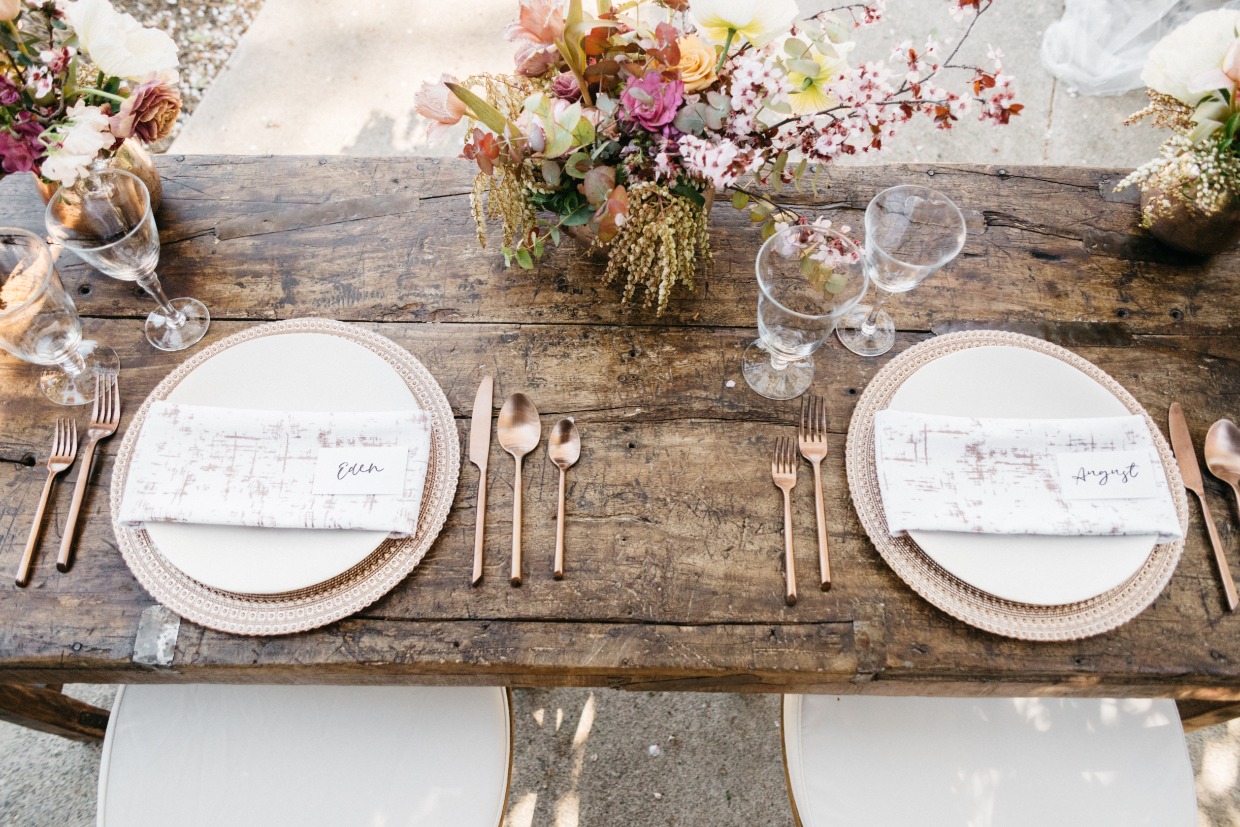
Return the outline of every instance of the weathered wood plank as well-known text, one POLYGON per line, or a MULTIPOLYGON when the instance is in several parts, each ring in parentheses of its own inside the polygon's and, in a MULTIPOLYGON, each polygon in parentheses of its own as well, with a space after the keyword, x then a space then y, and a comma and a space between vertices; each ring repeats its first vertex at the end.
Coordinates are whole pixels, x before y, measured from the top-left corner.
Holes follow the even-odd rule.
POLYGON ((79 741, 98 741, 103 739, 109 716, 109 712, 61 693, 59 689, 43 686, 26 686, 0 685, 0 720, 79 741))
MULTIPOLYGON (((470 165, 459 160, 401 159, 237 159, 160 158, 166 193, 160 215, 165 241, 162 270, 170 290, 204 299, 217 318, 286 318, 302 315, 326 315, 349 320, 656 324, 649 311, 618 309, 615 289, 599 285, 599 264, 570 244, 550 255, 536 271, 504 270, 496 249, 479 250, 468 210, 470 165), (344 220, 339 203, 354 204, 372 199, 367 219, 344 220), (238 232, 260 215, 286 229, 238 232), (406 209, 412 197, 421 198, 416 212, 406 209)), ((816 198, 789 192, 780 198, 801 205, 845 203, 828 213, 856 228, 867 200, 882 187, 903 182, 929 183, 957 198, 970 217, 971 236, 959 260, 892 307, 897 323, 917 331, 960 319, 1018 322, 1043 320, 1050 311, 1060 321, 1121 322, 1137 332, 1177 333, 1228 328, 1230 307, 1240 301, 1240 256, 1232 252, 1202 264, 1156 245, 1136 227, 1137 209, 1131 198, 1110 193, 1121 171, 1074 168, 1011 168, 909 165, 833 169, 831 187, 816 198)), ((751 268, 759 242, 755 227, 724 203, 711 214, 717 266, 700 297, 687 299, 659 325, 752 327, 756 295, 751 268)), ((137 316, 146 314, 149 301, 129 285, 111 282, 66 255, 62 274, 88 314, 137 316)), ((15 176, 0 186, 0 221, 39 229, 41 213, 31 184, 15 176)))

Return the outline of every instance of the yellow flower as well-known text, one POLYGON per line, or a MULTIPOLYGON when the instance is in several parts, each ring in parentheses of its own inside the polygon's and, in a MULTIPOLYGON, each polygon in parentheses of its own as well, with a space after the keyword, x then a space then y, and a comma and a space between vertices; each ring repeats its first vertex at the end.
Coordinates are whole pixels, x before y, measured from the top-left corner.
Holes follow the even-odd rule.
POLYGON ((811 114, 828 109, 838 101, 827 92, 826 85, 841 76, 846 68, 846 61, 840 56, 826 56, 814 50, 805 55, 797 64, 801 64, 807 61, 817 64, 818 70, 812 74, 789 69, 788 78, 794 90, 788 94, 788 100, 794 114, 799 115, 811 114))
POLYGON ((708 42, 722 44, 726 42, 731 31, 747 40, 760 49, 777 36, 787 33, 799 11, 795 0, 694 0, 691 9, 700 35, 708 42))
POLYGON ((680 53, 680 61, 677 66, 686 92, 695 92, 709 87, 717 78, 715 67, 717 56, 714 48, 704 43, 695 34, 679 38, 677 42, 680 53))

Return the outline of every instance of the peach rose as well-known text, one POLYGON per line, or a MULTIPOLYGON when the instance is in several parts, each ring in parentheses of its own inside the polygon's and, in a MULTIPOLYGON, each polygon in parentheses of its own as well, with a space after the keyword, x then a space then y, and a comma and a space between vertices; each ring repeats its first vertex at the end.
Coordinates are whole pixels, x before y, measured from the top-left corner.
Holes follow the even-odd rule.
POLYGON ((715 70, 717 56, 714 48, 708 45, 695 35, 688 35, 677 40, 680 53, 680 61, 677 67, 686 92, 692 93, 709 87, 717 78, 715 70))
POLYGON ((8 21, 16 19, 20 15, 22 8, 21 0, 0 0, 0 20, 8 21))

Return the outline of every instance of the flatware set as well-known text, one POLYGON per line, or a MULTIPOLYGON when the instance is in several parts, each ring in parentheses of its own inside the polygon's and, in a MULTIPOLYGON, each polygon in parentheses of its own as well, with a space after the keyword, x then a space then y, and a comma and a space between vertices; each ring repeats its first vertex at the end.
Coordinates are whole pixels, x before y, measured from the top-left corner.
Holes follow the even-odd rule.
MULTIPOLYGON (((497 418, 496 431, 501 448, 512 456, 514 461, 512 550, 510 580, 513 586, 522 585, 522 562, 523 459, 535 449, 541 440, 541 421, 535 404, 526 394, 518 392, 511 395, 504 403, 497 418)), ((470 584, 475 586, 481 581, 483 572, 483 547, 486 492, 487 462, 489 452, 493 390, 493 377, 487 376, 482 380, 475 399, 470 436, 469 459, 480 471, 473 567, 470 584)), ((564 577, 564 539, 566 472, 579 460, 581 448, 580 435, 572 418, 565 418, 555 423, 548 441, 548 460, 559 469, 558 505, 553 576, 558 580, 564 577)))
POLYGON ((60 418, 56 424, 50 456, 47 462, 48 475, 42 491, 28 540, 16 574, 15 582, 18 587, 25 587, 29 581, 29 574, 51 488, 56 477, 70 468, 76 457, 78 446, 76 424, 72 419, 60 418))

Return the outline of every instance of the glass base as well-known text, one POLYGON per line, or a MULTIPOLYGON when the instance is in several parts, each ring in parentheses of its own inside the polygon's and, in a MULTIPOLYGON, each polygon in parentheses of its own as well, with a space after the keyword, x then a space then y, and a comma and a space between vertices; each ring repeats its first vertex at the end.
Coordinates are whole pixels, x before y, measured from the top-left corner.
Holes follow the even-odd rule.
POLYGON ((841 343, 851 351, 859 355, 868 357, 877 356, 887 352, 893 347, 895 340, 895 330, 893 321, 885 310, 880 310, 876 317, 874 330, 868 334, 862 329, 872 310, 872 306, 864 305, 856 308, 840 320, 837 325, 837 335, 841 343))
POLYGON ((75 376, 71 376, 58 367, 49 368, 41 374, 39 382, 43 394, 54 404, 65 406, 82 405, 93 401, 95 397, 97 373, 106 376, 118 375, 120 366, 119 358, 113 349, 88 340, 81 343, 78 353, 83 359, 86 369, 75 376))
POLYGON ((742 368, 744 379, 754 391, 767 398, 777 400, 793 399, 805 393, 811 385, 815 370, 812 358, 808 357, 787 363, 783 369, 777 369, 772 363, 772 356, 766 349, 762 341, 758 339, 751 343, 743 353, 742 368))
POLYGON ((176 327, 171 326, 167 317, 157 311, 150 313, 145 324, 146 340, 155 348, 165 351, 178 351, 192 346, 200 341, 208 330, 210 322, 210 316, 206 306, 194 298, 177 298, 170 302, 177 310, 185 316, 185 323, 176 327))

